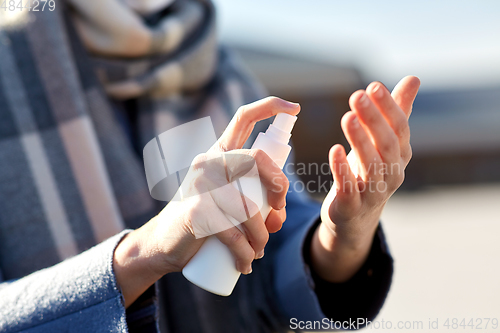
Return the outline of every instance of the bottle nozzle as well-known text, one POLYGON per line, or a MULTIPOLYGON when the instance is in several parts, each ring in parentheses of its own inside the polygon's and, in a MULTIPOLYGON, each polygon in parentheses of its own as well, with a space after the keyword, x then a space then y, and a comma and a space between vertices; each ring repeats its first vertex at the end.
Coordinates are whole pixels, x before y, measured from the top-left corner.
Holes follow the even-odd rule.
POLYGON ((297 117, 286 113, 281 113, 277 114, 272 124, 280 130, 286 133, 291 133, 291 131, 297 119, 297 117))
POLYGON ((291 136, 291 131, 297 118, 298 117, 284 113, 280 113, 276 115, 274 122, 268 127, 268 128, 265 134, 274 140, 286 145, 288 143, 291 136))

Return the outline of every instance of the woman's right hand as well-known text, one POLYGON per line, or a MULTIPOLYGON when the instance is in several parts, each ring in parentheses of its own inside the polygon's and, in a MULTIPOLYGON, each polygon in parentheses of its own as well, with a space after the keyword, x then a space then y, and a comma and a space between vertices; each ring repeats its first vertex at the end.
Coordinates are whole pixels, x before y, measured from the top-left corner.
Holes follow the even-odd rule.
POLYGON ((288 188, 288 179, 269 156, 262 151, 254 149, 241 149, 252 131, 256 122, 283 112, 295 115, 300 111, 300 106, 275 97, 270 97, 245 106, 240 107, 223 134, 212 148, 206 153, 197 156, 186 176, 175 198, 164 208, 160 214, 140 228, 128 234, 116 248, 113 263, 116 277, 128 306, 159 278, 167 273, 180 271, 199 249, 208 235, 213 234, 230 249, 236 259, 236 268, 243 274, 250 274, 252 261, 264 255, 264 248, 269 238, 269 233, 279 230, 286 217, 285 207, 285 198, 288 188), (236 179, 254 172, 257 168, 260 181, 267 189, 269 205, 273 208, 265 222, 261 217, 258 206, 247 198, 243 207, 241 194, 230 183, 236 179), (240 223, 244 232, 233 226, 226 215, 230 215, 240 223))

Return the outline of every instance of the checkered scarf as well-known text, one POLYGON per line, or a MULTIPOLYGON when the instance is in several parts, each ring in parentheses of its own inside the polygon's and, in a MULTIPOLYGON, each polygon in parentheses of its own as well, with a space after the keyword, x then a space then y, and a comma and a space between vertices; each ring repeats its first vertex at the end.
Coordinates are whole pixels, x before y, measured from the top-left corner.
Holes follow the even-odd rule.
POLYGON ((207 0, 179 0, 158 13, 143 18, 118 0, 71 0, 56 3, 56 10, 24 14, 15 21, 0 21, 0 280, 18 278, 77 254, 127 227, 134 228, 146 222, 163 205, 150 197, 142 163, 142 148, 155 135, 188 121, 210 115, 217 134, 221 134, 237 107, 260 98, 263 92, 249 77, 232 55, 216 47, 214 8, 207 0))

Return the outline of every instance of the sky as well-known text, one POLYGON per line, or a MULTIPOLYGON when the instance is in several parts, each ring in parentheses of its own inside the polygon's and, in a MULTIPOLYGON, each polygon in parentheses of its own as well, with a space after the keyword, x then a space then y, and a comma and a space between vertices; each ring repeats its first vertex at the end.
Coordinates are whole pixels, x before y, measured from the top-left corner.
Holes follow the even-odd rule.
POLYGON ((419 76, 422 81, 422 89, 465 88, 500 86, 500 0, 471 0, 467 1, 449 0, 389 1, 352 0, 346 1, 324 0, 216 0, 220 38, 223 43, 256 48, 329 63, 354 66, 361 70, 366 80, 380 80, 389 85, 395 84, 401 77, 410 74, 419 76))

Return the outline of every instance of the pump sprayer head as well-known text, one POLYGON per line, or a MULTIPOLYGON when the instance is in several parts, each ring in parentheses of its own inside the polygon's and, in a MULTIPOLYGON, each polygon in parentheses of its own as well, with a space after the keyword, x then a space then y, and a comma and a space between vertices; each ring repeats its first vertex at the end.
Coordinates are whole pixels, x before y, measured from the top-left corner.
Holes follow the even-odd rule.
POLYGON ((280 130, 286 133, 291 133, 291 131, 297 119, 297 117, 286 113, 280 113, 278 114, 277 114, 274 121, 273 120, 273 125, 279 129, 280 130))
POLYGON ((291 135, 291 131, 297 118, 298 117, 284 113, 280 113, 276 115, 274 122, 268 127, 268 128, 265 134, 274 140, 282 144, 287 145, 290 139, 291 135))

